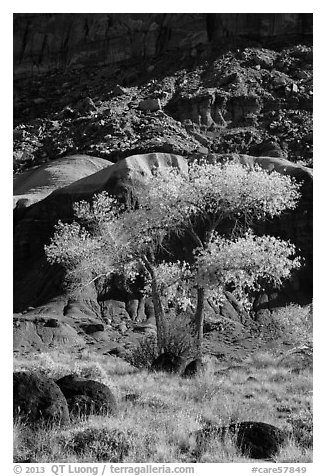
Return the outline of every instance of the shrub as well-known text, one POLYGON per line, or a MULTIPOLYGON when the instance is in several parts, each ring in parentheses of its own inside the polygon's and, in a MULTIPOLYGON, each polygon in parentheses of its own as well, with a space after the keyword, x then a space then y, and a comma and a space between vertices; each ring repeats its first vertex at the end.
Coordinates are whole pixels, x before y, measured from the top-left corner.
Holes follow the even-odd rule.
POLYGON ((186 359, 194 358, 196 354, 196 340, 194 334, 194 330, 189 319, 183 313, 176 316, 170 316, 167 320, 166 332, 165 339, 165 350, 173 355, 186 359))
POLYGON ((140 341, 137 346, 132 349, 126 357, 127 361, 132 365, 140 369, 145 368, 150 368, 153 362, 157 356, 157 340, 156 335, 152 334, 148 334, 143 337, 140 341))
POLYGON ((294 441, 300 446, 304 448, 308 448, 312 447, 313 443, 313 417, 312 413, 310 409, 301 409, 298 413, 294 413, 288 418, 287 422, 291 425, 292 429, 292 433, 294 441))
POLYGON ((99 381, 105 384, 109 383, 108 382, 108 377, 106 372, 102 366, 99 362, 79 362, 75 364, 74 368, 74 372, 80 377, 88 379, 93 380, 99 381))
POLYGON ((312 305, 308 306, 303 306, 293 304, 280 308, 273 312, 271 316, 271 327, 275 336, 276 337, 285 340, 294 345, 308 345, 312 343, 312 305))
POLYGON ((117 429, 97 428, 83 428, 73 432, 68 440, 64 440, 64 444, 68 450, 72 451, 78 455, 82 455, 86 454, 96 461, 119 462, 123 461, 124 456, 128 455, 131 448, 131 433, 122 431, 117 429))
MULTIPOLYGON (((187 317, 182 314, 178 316, 169 316, 166 323, 166 329, 164 343, 165 351, 183 359, 189 359, 194 357, 196 352, 195 339, 192 327, 187 317)), ((135 348, 131 351, 127 357, 129 363, 138 368, 150 368, 153 362, 158 357, 157 346, 157 339, 155 334, 148 334, 143 338, 135 348)))

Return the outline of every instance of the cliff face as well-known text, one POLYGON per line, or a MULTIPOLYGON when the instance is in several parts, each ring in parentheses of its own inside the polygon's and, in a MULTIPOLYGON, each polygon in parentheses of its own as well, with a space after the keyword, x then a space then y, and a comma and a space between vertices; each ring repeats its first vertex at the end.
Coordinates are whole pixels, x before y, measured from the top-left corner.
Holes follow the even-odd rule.
POLYGON ((96 65, 111 65, 131 59, 150 58, 169 51, 181 50, 195 55, 204 46, 217 46, 222 42, 238 37, 245 37, 263 41, 269 38, 312 34, 312 15, 295 13, 283 14, 202 14, 195 13, 177 14, 162 13, 124 14, 88 14, 84 13, 60 14, 45 13, 35 14, 23 14, 14 14, 14 78, 28 77, 34 74, 48 72, 59 69, 68 69, 96 65))

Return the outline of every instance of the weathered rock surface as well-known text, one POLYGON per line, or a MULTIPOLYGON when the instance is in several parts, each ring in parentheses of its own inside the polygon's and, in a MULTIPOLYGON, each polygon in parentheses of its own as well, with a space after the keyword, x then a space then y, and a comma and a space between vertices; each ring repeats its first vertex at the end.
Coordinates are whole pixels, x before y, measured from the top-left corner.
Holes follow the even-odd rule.
POLYGON ((24 316, 14 316, 13 349, 17 351, 19 350, 23 352, 30 351, 40 351, 55 348, 82 348, 86 346, 85 340, 79 335, 76 329, 67 323, 56 321, 56 325, 53 327, 54 321, 47 318, 24 316), (50 325, 47 324, 50 320, 50 325))
POLYGON ((30 423, 53 422, 64 424, 68 424, 70 421, 67 403, 65 397, 57 384, 52 379, 30 372, 15 372, 13 376, 13 400, 14 416, 30 423))
POLYGON ((57 384, 66 398, 70 411, 74 413, 79 412, 87 415, 92 413, 97 414, 115 414, 117 411, 117 406, 115 398, 110 389, 105 385, 97 381, 89 380, 73 375, 68 375, 56 381, 57 384))
POLYGON ((100 170, 112 164, 101 158, 84 155, 73 155, 58 159, 50 162, 22 173, 14 176, 13 186, 14 204, 17 208, 25 207, 42 200, 49 195, 55 190, 68 185, 87 176, 91 175, 100 170))

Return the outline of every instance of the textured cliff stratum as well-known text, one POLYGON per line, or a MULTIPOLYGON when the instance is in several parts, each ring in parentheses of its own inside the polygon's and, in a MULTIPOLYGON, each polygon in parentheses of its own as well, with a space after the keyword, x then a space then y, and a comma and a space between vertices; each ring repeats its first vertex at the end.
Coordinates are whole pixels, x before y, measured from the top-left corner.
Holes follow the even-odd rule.
MULTIPOLYGON (((100 298, 92 288, 79 301, 65 294, 62 287, 63 271, 46 263, 43 244, 48 243, 57 219, 71 220, 73 201, 83 198, 90 199, 93 193, 105 190, 112 194, 122 193, 127 180, 139 180, 150 173, 154 165, 174 164, 181 168, 192 157, 209 157, 211 161, 227 158, 244 163, 257 163, 266 168, 295 176, 302 182, 302 197, 298 209, 283 218, 267 224, 262 230, 293 241, 305 259, 305 267, 288 290, 283 290, 283 298, 310 301, 312 289, 312 82, 313 58, 311 41, 312 18, 310 14, 14 14, 14 263, 15 348, 20 350, 43 349, 50 345, 70 345, 82 348, 90 343, 104 352, 110 352, 118 342, 132 341, 154 327, 152 303, 143 301, 137 290, 130 294, 114 286, 109 294, 100 298)), ((219 318, 236 319, 234 333, 239 337, 247 332, 241 323, 235 307, 229 302, 217 312, 219 318)), ((265 307, 272 307, 278 298, 273 294, 263 298, 265 307)), ((207 314, 216 319, 216 312, 207 306, 207 314)))
POLYGON ((210 44, 217 45, 225 40, 229 42, 231 37, 242 36, 252 38, 288 37, 292 35, 306 35, 312 33, 312 17, 308 14, 189 14, 150 13, 143 14, 44 14, 14 14, 14 73, 16 77, 41 72, 48 72, 57 68, 77 68, 100 64, 109 65, 136 58, 149 58, 174 50, 195 52, 196 48, 205 48, 210 44))

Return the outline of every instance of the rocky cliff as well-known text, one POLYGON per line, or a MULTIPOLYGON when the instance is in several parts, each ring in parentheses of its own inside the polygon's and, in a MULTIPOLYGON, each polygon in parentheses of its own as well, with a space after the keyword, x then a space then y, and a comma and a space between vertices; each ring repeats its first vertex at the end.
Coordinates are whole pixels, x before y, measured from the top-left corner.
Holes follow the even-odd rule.
POLYGON ((214 47, 239 37, 244 37, 263 41, 267 39, 286 38, 297 35, 312 35, 312 15, 295 13, 281 14, 274 13, 270 14, 189 14, 150 13, 136 14, 112 14, 108 13, 98 14, 53 14, 49 13, 23 14, 14 14, 14 76, 19 77, 61 69, 73 68, 78 69, 95 65, 113 65, 128 60, 151 58, 163 53, 178 50, 195 56, 210 44, 214 47))
MULTIPOLYGON (((72 219, 72 202, 103 190, 113 193, 122 193, 126 182, 149 175, 152 166, 164 163, 180 166, 195 157, 207 157, 211 160, 230 159, 290 174, 303 182, 301 203, 295 212, 262 226, 258 233, 270 233, 293 241, 306 261, 304 268, 291 290, 299 301, 312 298, 312 156, 313 58, 311 40, 312 17, 304 14, 14 14, 14 308, 19 314, 15 317, 17 348, 44 348, 51 344, 84 346, 91 342, 103 348, 108 344, 108 329, 112 331, 111 339, 118 341, 125 323, 132 339, 135 321, 148 320, 148 330, 152 329, 152 308, 136 295, 124 295, 113 290, 101 303, 94 289, 77 301, 63 292, 63 271, 46 263, 43 247, 53 233, 55 221, 72 219)), ((229 302, 225 316, 239 319, 238 314, 229 302)))

